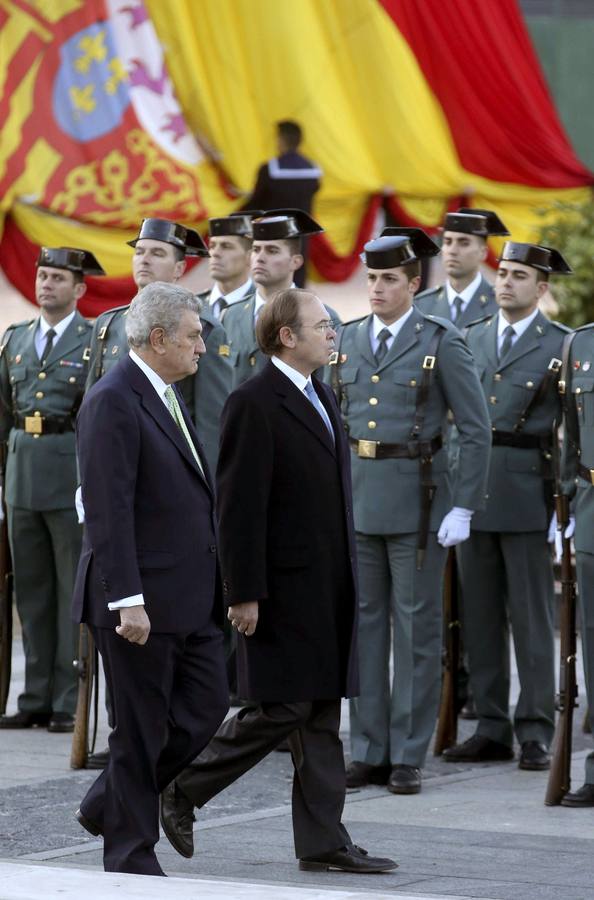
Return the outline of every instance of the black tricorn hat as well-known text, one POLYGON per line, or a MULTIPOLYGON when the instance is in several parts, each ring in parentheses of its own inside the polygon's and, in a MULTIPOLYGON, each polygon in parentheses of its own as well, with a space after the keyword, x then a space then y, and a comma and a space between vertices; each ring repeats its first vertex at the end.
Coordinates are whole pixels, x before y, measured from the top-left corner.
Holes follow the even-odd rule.
MULTIPOLYGON (((369 269, 383 269, 399 267, 415 261, 420 258, 415 252, 411 237, 405 234, 398 236, 388 236, 384 235, 368 242, 364 246, 364 252, 359 256, 369 269)), ((432 241, 425 235, 426 239, 434 246, 432 241)), ((437 246, 435 251, 439 252, 437 246)))
POLYGON ((438 255, 440 252, 440 248, 421 228, 415 227, 394 227, 390 226, 384 228, 381 233, 380 237, 397 237, 402 236, 408 238, 414 254, 417 259, 428 258, 438 255))
POLYGON ((142 222, 137 238, 127 242, 129 246, 135 247, 138 240, 145 239, 151 239, 168 243, 184 251, 185 255, 207 257, 208 250, 200 235, 194 230, 168 220, 157 218, 145 218, 142 222))
POLYGON ((539 245, 508 241, 504 245, 499 261, 517 262, 551 274, 572 274, 572 269, 559 251, 539 245))
POLYGON ((41 247, 36 265, 47 267, 65 269, 85 275, 105 276, 106 273, 93 254, 89 251, 82 249, 66 247, 53 248, 41 247))
POLYGON ((321 232, 324 230, 312 217, 302 210, 296 209, 275 209, 266 212, 263 216, 252 219, 252 235, 254 240, 278 240, 302 237, 321 232))
POLYGON ((443 231, 448 231, 479 236, 485 238, 498 235, 504 236, 510 233, 499 218, 493 211, 473 208, 462 208, 455 212, 446 214, 443 226, 443 231))
POLYGON ((251 238, 252 234, 252 219, 266 215, 263 210, 248 210, 230 214, 229 216, 209 219, 209 233, 210 237, 219 236, 238 236, 251 238))

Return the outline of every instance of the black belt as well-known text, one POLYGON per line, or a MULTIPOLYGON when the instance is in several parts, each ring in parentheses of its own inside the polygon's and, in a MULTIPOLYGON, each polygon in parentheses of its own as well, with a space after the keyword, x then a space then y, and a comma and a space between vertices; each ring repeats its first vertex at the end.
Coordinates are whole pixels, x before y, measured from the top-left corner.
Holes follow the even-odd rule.
POLYGON ((514 447, 526 449, 534 449, 549 450, 552 446, 552 435, 549 434, 540 436, 539 435, 514 432, 502 431, 496 429, 492 431, 492 445, 514 447))
POLYGON ((443 447, 442 434, 438 434, 428 441, 418 440, 412 440, 407 443, 391 444, 378 441, 349 439, 349 443, 361 458, 375 459, 398 458, 418 459, 420 456, 433 455, 443 447))
POLYGON ((31 434, 60 434, 74 431, 74 425, 71 418, 52 418, 30 415, 32 416, 14 416, 15 427, 31 434))
POLYGON ((590 484, 594 486, 594 469, 587 468, 580 463, 578 466, 578 474, 590 484))

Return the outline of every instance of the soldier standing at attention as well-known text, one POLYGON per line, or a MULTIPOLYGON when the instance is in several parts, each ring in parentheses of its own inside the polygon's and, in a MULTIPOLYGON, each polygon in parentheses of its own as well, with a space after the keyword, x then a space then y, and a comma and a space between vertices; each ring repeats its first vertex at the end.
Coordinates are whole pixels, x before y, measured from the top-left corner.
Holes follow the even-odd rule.
MULTIPOLYGON (((264 368, 268 359, 259 348, 256 337, 255 326, 259 313, 266 303, 278 292, 295 286, 294 279, 295 272, 303 265, 302 241, 307 235, 322 232, 322 228, 306 213, 296 209, 275 209, 264 216, 252 219, 252 235, 251 270, 257 293, 249 299, 235 305, 225 313, 225 327, 231 347, 231 360, 233 368, 233 389, 264 368)), ((340 321, 335 311, 327 307, 333 322, 340 321)))
POLYGON ((214 283, 213 287, 197 295, 203 304, 203 308, 210 311, 211 316, 219 320, 223 318, 227 308, 244 300, 250 299, 255 291, 250 272, 251 250, 251 220, 254 216, 263 214, 259 211, 235 213, 228 216, 209 219, 209 271, 214 283))
MULTIPOLYGON (((197 373, 183 380, 179 386, 193 421, 200 435, 211 471, 215 471, 218 453, 219 419, 230 388, 231 373, 229 363, 229 348, 224 328, 210 312, 201 313, 206 353, 197 373)), ((131 271, 138 290, 155 281, 170 283, 178 281, 185 269, 185 256, 208 256, 208 251, 199 234, 193 230, 164 219, 148 218, 143 221, 137 238, 129 243, 134 249, 131 271)), ((128 355, 128 343, 124 328, 129 304, 102 313, 96 320, 91 340, 89 374, 87 382, 87 389, 123 357, 128 355)))
MULTIPOLYGON (((565 407, 565 435, 562 458, 562 489, 571 499, 575 498, 575 520, 570 522, 565 537, 571 537, 575 526, 574 536, 582 653, 590 727, 594 734, 594 469, 594 324, 588 324, 567 337, 563 350, 563 385, 560 384, 565 407)), ((594 750, 587 755, 585 762, 585 782, 582 787, 565 795, 561 802, 566 807, 594 807, 594 750)))
POLYGON ((347 785, 355 787, 369 783, 386 784, 392 793, 418 793, 421 788, 421 770, 435 725, 440 694, 442 637, 442 584, 447 548, 468 538, 473 511, 484 505, 490 438, 488 415, 474 363, 459 331, 448 321, 421 313, 412 301, 420 280, 420 259, 438 254, 438 247, 418 228, 407 236, 381 237, 366 244, 363 259, 367 267, 371 314, 343 326, 333 381, 351 445, 355 523, 359 569, 360 617, 359 631, 361 684, 360 696, 351 702, 351 763, 347 770, 347 785), (443 433, 447 411, 451 409, 459 434, 460 469, 465 477, 452 485, 443 433), (391 629, 394 670, 392 687, 389 674, 391 629))
POLYGON ((447 275, 445 284, 423 291, 414 299, 422 313, 435 315, 451 320, 460 330, 477 319, 498 311, 492 285, 482 276, 480 268, 487 255, 487 237, 497 235, 504 236, 510 233, 495 213, 489 210, 462 208, 457 212, 447 214, 444 221, 441 258, 447 275))
POLYGON ((499 312, 469 327, 466 339, 477 364, 490 414, 493 446, 490 465, 487 508, 473 517, 470 538, 459 550, 459 567, 464 599, 463 637, 469 661, 470 683, 478 716, 477 732, 465 742, 444 751, 443 759, 454 762, 481 762, 513 759, 513 731, 521 744, 520 769, 541 770, 549 767, 548 749, 554 733, 554 698, 555 690, 553 605, 554 589, 552 563, 547 536, 553 509, 554 477, 552 458, 553 436, 562 416, 557 387, 566 327, 547 320, 538 309, 538 300, 546 290, 550 273, 568 274, 572 271, 558 251, 535 245, 507 242, 500 257, 495 286, 499 312), (509 714, 510 665, 509 660, 509 624, 512 630, 521 688, 512 726, 509 714))
POLYGON ((46 726, 51 733, 73 731, 77 688, 73 660, 76 654, 76 629, 71 618, 71 601, 82 536, 74 505, 74 493, 77 482, 74 421, 83 394, 87 369, 85 356, 92 325, 77 312, 76 305, 85 292, 84 274, 105 275, 92 253, 78 248, 42 248, 38 257, 35 290, 40 317, 7 328, 0 349, 0 440, 8 442, 5 494, 10 545, 13 560, 17 608, 21 622, 25 659, 25 687, 18 699, 18 713, 0 717, 0 728, 29 728, 35 725, 46 726))

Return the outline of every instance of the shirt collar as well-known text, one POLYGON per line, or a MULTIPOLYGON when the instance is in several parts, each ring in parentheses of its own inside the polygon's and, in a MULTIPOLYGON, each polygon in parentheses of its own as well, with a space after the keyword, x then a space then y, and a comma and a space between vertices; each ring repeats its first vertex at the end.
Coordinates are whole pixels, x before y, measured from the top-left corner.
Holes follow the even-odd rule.
POLYGON ((43 316, 40 316, 39 325, 39 332, 43 338, 52 327, 55 334, 55 342, 60 338, 73 320, 77 311, 75 310, 63 319, 60 322, 53 326, 48 323, 43 316))
POLYGON ((167 405, 167 402, 165 398, 165 392, 169 386, 161 378, 154 369, 151 368, 139 355, 135 353, 133 349, 129 349, 129 358, 138 366, 148 379, 162 401, 167 405))
POLYGON ((460 292, 456 292, 448 280, 446 283, 446 289, 448 302, 450 306, 453 305, 455 297, 459 296, 462 300, 464 304, 468 303, 472 298, 482 282, 482 276, 480 270, 471 283, 460 292))
POLYGON ((503 315, 501 309, 498 313, 498 324, 497 331, 498 337, 501 337, 506 328, 511 324, 515 333, 519 337, 527 330, 529 326, 539 313, 539 309, 538 308, 533 311, 533 313, 515 323, 510 323, 503 315))
POLYGON ((372 321, 372 329, 373 337, 377 339, 381 331, 386 328, 388 329, 393 337, 396 337, 400 330, 411 315, 413 311, 412 305, 409 310, 392 324, 388 325, 382 322, 380 318, 375 314, 373 314, 372 321))
POLYGON ((272 356, 271 361, 283 374, 287 376, 298 389, 303 392, 308 383, 311 383, 311 378, 306 378, 305 376, 276 356, 272 356))
POLYGON ((249 291, 252 285, 252 281, 248 278, 241 286, 227 294, 222 293, 218 284, 216 282, 212 287, 209 298, 209 303, 212 307, 220 298, 224 298, 227 305, 232 305, 242 299, 245 294, 249 291))

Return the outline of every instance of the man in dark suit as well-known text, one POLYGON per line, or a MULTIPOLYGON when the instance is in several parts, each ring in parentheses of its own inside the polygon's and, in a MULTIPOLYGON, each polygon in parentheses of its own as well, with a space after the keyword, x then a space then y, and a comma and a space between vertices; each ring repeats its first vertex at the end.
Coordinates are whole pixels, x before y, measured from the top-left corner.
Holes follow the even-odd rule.
MULTIPOLYGON (((461 208, 456 212, 447 214, 444 221, 441 257, 447 276, 446 283, 417 294, 415 304, 424 315, 433 315, 449 319, 460 331, 472 322, 497 311, 494 289, 482 275, 480 268, 487 256, 487 237, 492 236, 506 236, 509 232, 494 211, 475 208, 461 208)), ((393 229, 386 229, 382 234, 391 234, 393 229)))
POLYGON ((344 758, 339 734, 340 696, 353 696, 358 690, 356 651, 357 604, 349 454, 335 401, 329 388, 310 374, 328 361, 336 336, 324 305, 310 292, 291 289, 281 292, 264 307, 256 331, 261 348, 271 358, 265 369, 230 395, 223 414, 220 460, 217 475, 223 585, 229 619, 238 632, 239 695, 255 702, 224 723, 202 755, 163 793, 161 823, 173 846, 185 857, 193 855, 192 813, 248 770, 288 737, 295 770, 293 786, 293 823, 296 855, 302 869, 362 872, 388 871, 397 865, 389 859, 375 859, 353 845, 341 821, 345 792, 344 758))
POLYGON ((181 287, 156 281, 146 286, 133 301, 125 321, 130 353, 89 391, 78 415, 77 443, 87 524, 73 600, 75 620, 88 623, 102 657, 115 718, 108 764, 82 801, 76 817, 90 833, 103 835, 105 871, 163 875, 153 849, 158 839, 158 793, 204 747, 224 717, 228 704, 217 594, 218 575, 213 489, 204 453, 179 394, 172 384, 196 372, 199 356, 204 353, 198 299, 181 287))

